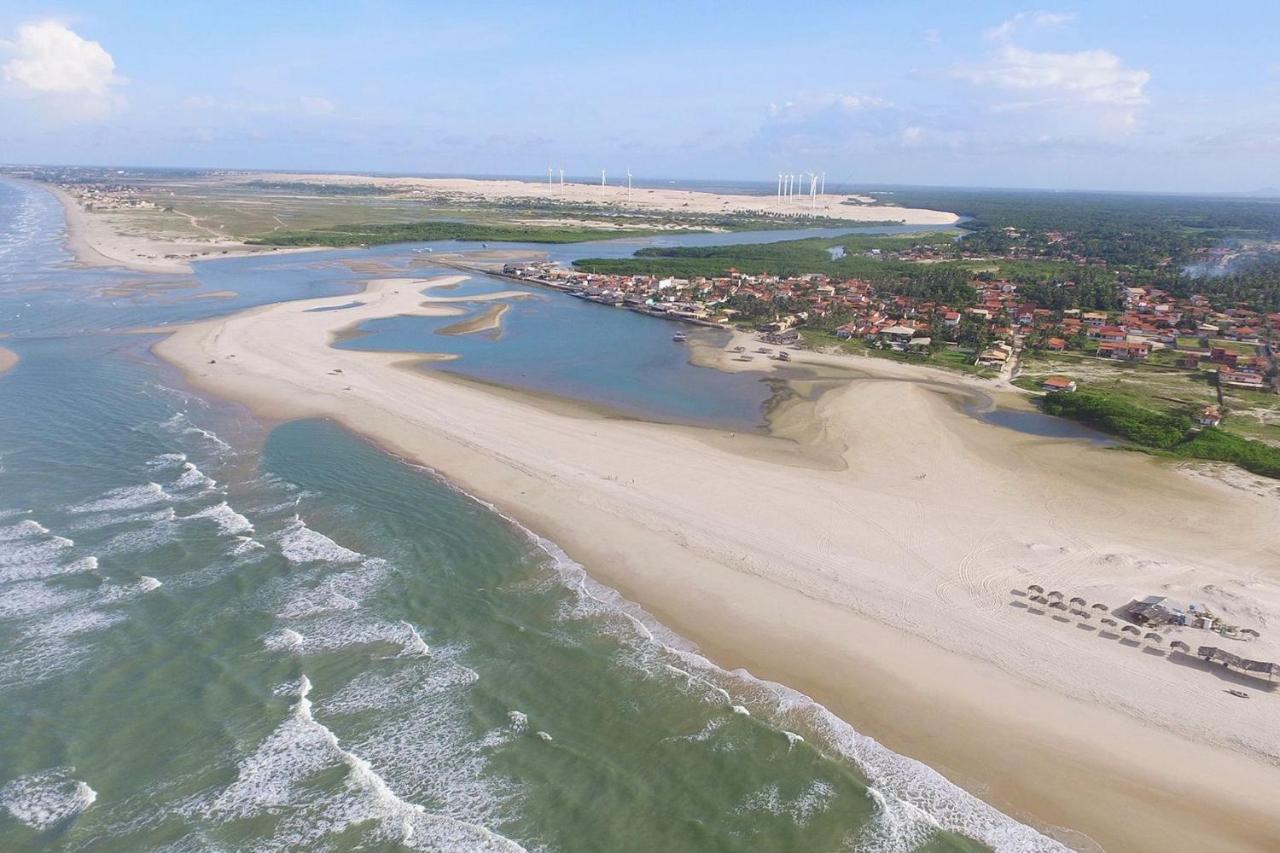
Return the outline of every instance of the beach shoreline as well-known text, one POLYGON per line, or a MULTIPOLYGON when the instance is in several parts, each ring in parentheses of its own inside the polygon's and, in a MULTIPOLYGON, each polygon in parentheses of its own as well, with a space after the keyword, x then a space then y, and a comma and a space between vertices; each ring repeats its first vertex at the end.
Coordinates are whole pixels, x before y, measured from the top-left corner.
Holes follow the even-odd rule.
POLYGON ((19 361, 19 356, 14 352, 6 347, 0 346, 0 375, 4 374, 15 367, 19 361))
MULTIPOLYGON (((391 279, 369 282, 359 309, 308 313, 306 309, 350 300, 349 296, 271 305, 182 328, 154 348, 199 390, 240 402, 267 419, 331 418, 405 459, 424 465, 560 546, 591 573, 702 649, 713 661, 802 691, 890 749, 927 763, 1013 816, 1039 827, 1067 826, 1112 849, 1157 850, 1176 838, 1204 849, 1265 849, 1280 842, 1265 793, 1280 780, 1275 739, 1260 722, 1273 695, 1245 704, 1216 696, 1212 676, 1157 660, 1014 609, 999 586, 1034 579, 1088 584, 1091 596, 1131 588, 1147 552, 1171 562, 1182 548, 1207 565, 1194 580, 1217 581, 1247 548, 1222 553, 1164 526, 1127 544, 1106 501, 1069 522, 1071 499, 1098 476, 1130 478, 1136 491, 1162 484, 1156 512, 1183 513, 1178 528, 1195 533, 1226 503, 1242 525, 1274 524, 1274 510, 1220 490, 1207 508, 1208 487, 1174 478, 1160 464, 1060 442, 1016 436, 966 417, 928 387, 935 377, 877 359, 857 368, 869 376, 796 411, 790 437, 726 435, 719 431, 557 414, 508 394, 433 377, 427 371, 387 369, 421 360, 410 355, 330 348, 336 328, 380 316, 438 311, 419 291, 426 281, 391 279), (1018 518, 1020 478, 1062 493, 1062 502, 1018 518), (843 471, 785 461, 807 449, 844 456, 843 471), (1005 529, 965 530, 974 508, 1011 518, 1005 529), (1142 757, 1176 753, 1196 772, 1171 775, 1142 757), (1181 722, 1170 689, 1205 692, 1181 722), (979 506, 952 507, 957 488, 988 490, 979 506), (1115 554, 1083 547, 1080 529, 1092 527, 1115 554), (970 578, 973 562, 982 558, 1009 568, 970 578), (1262 733, 1246 744, 1232 739, 1234 729, 1252 727, 1262 733), (893 424, 867 415, 874 411, 895 411, 893 424)), ((1264 547, 1246 558, 1275 570, 1264 547)), ((1193 571, 1179 564, 1170 578, 1193 571)))
POLYGON ((152 235, 125 236, 119 233, 100 216, 88 211, 67 191, 51 183, 11 178, 9 179, 30 184, 51 193, 63 207, 66 223, 66 246, 80 265, 88 267, 116 267, 157 274, 189 274, 193 272, 192 261, 321 250, 326 247, 255 248, 238 241, 198 242, 161 239, 152 235))

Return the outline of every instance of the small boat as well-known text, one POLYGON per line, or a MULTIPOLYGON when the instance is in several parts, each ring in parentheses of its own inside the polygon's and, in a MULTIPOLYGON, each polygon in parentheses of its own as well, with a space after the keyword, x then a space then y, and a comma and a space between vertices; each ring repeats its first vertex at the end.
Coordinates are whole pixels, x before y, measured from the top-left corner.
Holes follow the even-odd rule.
POLYGON ((1234 689, 1229 689, 1225 692, 1227 692, 1231 695, 1241 698, 1250 698, 1249 694, 1243 691, 1234 689))
POLYGON ((687 339, 687 334, 681 332, 677 332, 672 336, 672 340, 676 342, 685 342, 687 339))

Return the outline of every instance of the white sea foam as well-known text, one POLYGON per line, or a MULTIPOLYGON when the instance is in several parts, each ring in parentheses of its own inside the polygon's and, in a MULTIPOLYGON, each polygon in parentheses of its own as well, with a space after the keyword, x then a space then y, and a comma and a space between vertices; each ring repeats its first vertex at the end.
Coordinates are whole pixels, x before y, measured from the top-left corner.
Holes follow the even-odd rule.
POLYGON ((37 537, 49 533, 48 529, 34 519, 24 519, 16 524, 0 528, 0 542, 7 542, 37 537))
MULTIPOLYGON (((486 502, 471 498, 507 519, 547 554, 562 583, 576 594, 581 602, 561 615, 565 618, 620 617, 633 628, 633 635, 649 646, 641 655, 648 665, 660 666, 675 657, 681 669, 693 674, 691 684, 727 699, 730 694, 717 683, 730 684, 737 696, 750 696, 750 704, 760 703, 769 721, 790 723, 790 728, 807 729, 859 767, 872 784, 869 792, 877 804, 877 817, 859 841, 859 850, 912 850, 926 842, 939 828, 973 838, 1002 853, 1065 853, 1065 846, 1005 814, 953 784, 927 765, 896 753, 859 732, 813 699, 780 684, 759 680, 743 670, 727 673, 702 656, 692 645, 657 622, 641 608, 586 576, 584 569, 555 544, 533 532, 486 502)), ((736 713, 750 711, 740 702, 731 708, 736 713)))
POLYGON ((181 463, 181 473, 173 484, 173 488, 180 491, 196 490, 205 491, 212 489, 217 485, 217 481, 203 472, 193 463, 188 461, 181 463))
POLYGON ((295 516, 289 525, 275 535, 282 553, 292 564, 299 565, 314 562, 325 562, 343 564, 358 562, 365 558, 362 554, 339 545, 328 537, 308 527, 299 516, 295 516))
POLYGON ((72 530, 93 530, 128 524, 172 522, 177 518, 176 510, 172 507, 167 507, 163 509, 116 515, 92 515, 74 521, 67 526, 72 530))
POLYGON ((72 607, 41 615, 38 621, 24 626, 22 635, 19 639, 0 648, 0 686, 38 682, 76 668, 87 653, 85 645, 77 641, 80 636, 115 625, 124 619, 123 615, 82 607, 72 607))
POLYGON ((142 485, 118 488, 110 490, 94 500, 69 507, 69 512, 82 513, 94 513, 136 509, 172 500, 160 485, 154 482, 149 482, 142 485))
POLYGON ((0 540, 0 583, 47 578, 59 575, 91 570, 96 568, 96 559, 90 558, 71 561, 66 560, 68 550, 74 546, 73 540, 62 536, 50 535, 45 528, 33 521, 30 525, 14 525, 22 528, 6 540, 0 540))
POLYGON ((524 848, 482 827, 444 815, 429 814, 424 807, 400 797, 367 759, 344 747, 333 732, 313 717, 310 681, 304 674, 299 685, 297 702, 286 719, 239 764, 237 779, 203 809, 204 816, 217 820, 234 820, 271 812, 282 815, 269 842, 255 846, 265 849, 294 849, 320 847, 325 839, 362 825, 370 843, 449 851, 480 850, 519 851, 524 848), (346 767, 346 784, 340 792, 326 793, 306 784, 316 773, 346 767))
POLYGON ((48 611, 63 608, 86 597, 86 592, 58 588, 37 580, 12 583, 5 587, 0 597, 0 618, 21 618, 48 611))
POLYGON ((168 453, 160 454, 148 460, 147 466, 152 469, 162 470, 175 468, 187 461, 187 454, 179 452, 168 453))
POLYGON ((249 536, 236 536, 236 543, 232 548, 232 554, 235 556, 241 556, 266 549, 263 545, 255 539, 249 536))
POLYGON ((283 619, 303 619, 336 611, 353 610, 358 607, 358 603, 349 597, 333 591, 313 591, 307 594, 295 595, 288 600, 276 615, 283 619))
POLYGON ((400 624, 408 634, 402 643, 400 657, 423 657, 430 654, 429 647, 416 628, 406 621, 401 621, 400 624))
POLYGON ((19 777, 0 788, 0 802, 15 819, 37 830, 47 830, 83 812, 95 802, 97 794, 87 783, 71 778, 75 768, 53 768, 40 773, 19 777))
POLYGON ((160 424, 161 428, 172 434, 194 436, 202 440, 206 445, 210 446, 220 452, 230 452, 232 447, 211 431, 200 427, 191 422, 184 413, 179 412, 160 424))
POLYGON ((239 536, 254 532, 254 526, 245 516, 233 510, 227 502, 223 502, 200 510, 187 516, 182 516, 183 520, 202 519, 213 521, 224 534, 239 536))
POLYGON ((291 629, 283 629, 263 637, 263 644, 268 650, 297 652, 303 649, 305 641, 304 636, 300 633, 291 629))
POLYGON ((158 514, 158 520, 145 527, 125 531, 114 536, 100 548, 108 554, 135 553, 150 551, 169 543, 178 535, 177 515, 158 514))

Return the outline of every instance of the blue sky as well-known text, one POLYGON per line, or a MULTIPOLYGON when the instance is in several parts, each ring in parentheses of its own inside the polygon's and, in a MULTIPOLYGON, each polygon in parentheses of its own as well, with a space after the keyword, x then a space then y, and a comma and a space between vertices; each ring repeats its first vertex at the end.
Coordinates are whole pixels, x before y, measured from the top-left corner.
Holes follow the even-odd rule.
POLYGON ((124 3, 7 1, 0 10, 0 162, 499 174, 539 174, 550 165, 578 175, 626 170, 648 177, 771 179, 779 171, 823 170, 830 180, 850 182, 1188 191, 1248 191, 1280 184, 1280 3, 1251 0, 1223 5, 1215 16, 1203 2, 945 3, 926 2, 760 3, 522 3, 124 3))

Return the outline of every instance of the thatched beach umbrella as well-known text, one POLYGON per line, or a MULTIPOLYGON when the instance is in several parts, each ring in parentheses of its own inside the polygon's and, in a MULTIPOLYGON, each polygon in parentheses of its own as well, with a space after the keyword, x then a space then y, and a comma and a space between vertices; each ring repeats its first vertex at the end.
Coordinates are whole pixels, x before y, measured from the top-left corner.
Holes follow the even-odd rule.
POLYGON ((1086 605, 1087 601, 1081 597, 1077 596, 1070 599, 1070 603, 1073 604, 1078 605, 1082 607, 1086 605))
POLYGON ((1109 610, 1109 607, 1105 604, 1099 603, 1095 603, 1090 606, 1094 610, 1105 612, 1109 610))
POLYGON ((1190 651, 1190 645, 1180 640, 1176 640, 1171 643, 1171 648, 1174 650, 1189 653, 1190 651))
POLYGON ((1035 603, 1039 603, 1042 604, 1047 603, 1048 600, 1042 595, 1036 595, 1032 596, 1030 600, 1035 603))
POLYGON ((1261 637, 1260 636, 1259 632, 1253 629, 1248 628, 1240 629, 1239 633, 1249 635, 1255 638, 1261 637))
POLYGON ((1106 617, 1101 620, 1104 625, 1115 626, 1119 624, 1114 618, 1106 617))
POLYGON ((1137 627, 1130 625, 1126 625, 1121 628, 1121 632, 1130 633, 1136 635, 1140 635, 1141 631, 1137 627))
POLYGON ((1032 584, 1028 586, 1028 591, 1036 593, 1043 593, 1044 591, 1043 587, 1037 584, 1032 584))
POLYGON ((1076 612, 1084 620, 1088 620, 1091 618, 1091 614, 1088 611, 1082 610, 1076 612))
POLYGON ((1159 634, 1154 632, 1150 632, 1144 635, 1144 640, 1159 643, 1163 642, 1163 637, 1159 634))
POLYGON ((1062 592, 1056 590, 1048 592, 1048 597, 1053 598, 1062 599, 1064 596, 1062 592))
POLYGON ((1056 609, 1065 610, 1069 609, 1067 605, 1060 601, 1054 601, 1049 604, 1050 607, 1056 609))

